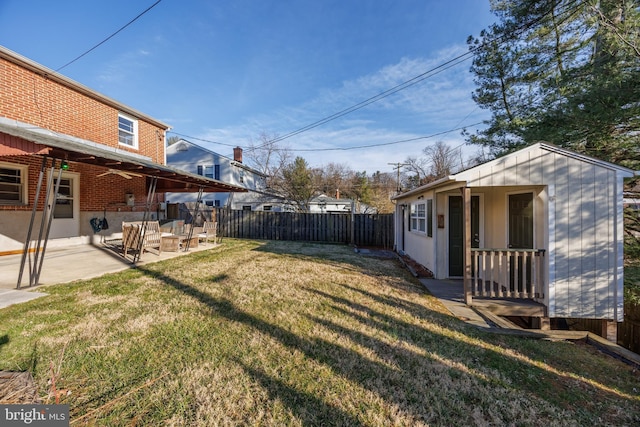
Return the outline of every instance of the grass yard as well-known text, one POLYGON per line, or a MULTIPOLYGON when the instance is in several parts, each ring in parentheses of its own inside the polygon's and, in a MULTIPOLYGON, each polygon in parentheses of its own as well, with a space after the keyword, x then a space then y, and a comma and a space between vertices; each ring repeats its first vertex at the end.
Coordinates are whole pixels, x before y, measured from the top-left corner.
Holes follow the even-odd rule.
POLYGON ((361 256, 346 246, 285 242, 227 240, 217 248, 86 281, 46 288, 50 296, 0 310, 0 370, 31 370, 44 400, 51 389, 52 370, 60 401, 71 407, 71 425, 133 425, 212 426, 216 425, 475 426, 629 426, 640 425, 640 372, 581 343, 541 341, 486 333, 448 315, 445 309, 395 260, 361 256))

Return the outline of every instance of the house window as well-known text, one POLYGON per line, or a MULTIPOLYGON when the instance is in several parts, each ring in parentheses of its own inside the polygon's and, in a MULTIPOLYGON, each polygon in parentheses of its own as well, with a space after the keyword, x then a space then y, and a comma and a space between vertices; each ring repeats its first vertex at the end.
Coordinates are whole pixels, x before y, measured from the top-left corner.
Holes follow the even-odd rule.
POLYGON ((198 165, 197 168, 197 174, 199 175, 218 180, 220 179, 220 166, 218 165, 198 165))
POLYGON ((0 163, 0 204, 5 205, 13 205, 26 204, 26 194, 27 170, 27 166, 16 165, 7 163, 0 163))
POLYGON ((220 200, 215 200, 215 202, 214 206, 216 207, 220 207, 221 205, 220 200))
POLYGON ((413 204, 411 206, 411 231, 424 232, 426 231, 426 204, 423 202, 419 203, 413 204))
POLYGON ((127 116, 120 113, 118 117, 119 144, 128 146, 134 148, 138 148, 138 140, 137 136, 138 124, 137 120, 127 116))
POLYGON ((426 213, 427 217, 426 220, 427 236, 432 237, 433 237, 433 200, 429 198, 426 202, 426 213))
POLYGON ((264 207, 263 205, 263 210, 266 211, 270 211, 272 210, 272 206, 270 205, 265 205, 264 207))
POLYGON ((243 205, 242 208, 243 211, 251 211, 252 209, 251 205, 243 205))
POLYGON ((214 205, 214 201, 207 200, 206 202, 205 200, 205 205, 211 207, 215 206, 214 205))

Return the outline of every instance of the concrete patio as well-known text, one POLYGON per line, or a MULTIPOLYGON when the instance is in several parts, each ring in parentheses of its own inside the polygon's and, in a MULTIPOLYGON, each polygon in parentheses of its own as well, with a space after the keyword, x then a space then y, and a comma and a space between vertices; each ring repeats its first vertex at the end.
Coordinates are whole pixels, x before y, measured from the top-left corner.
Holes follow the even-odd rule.
MULTIPOLYGON (((108 273, 112 273, 135 267, 131 261, 131 256, 124 258, 116 246, 104 245, 77 245, 64 248, 54 248, 46 250, 38 286, 29 287, 29 277, 30 267, 29 260, 26 261, 21 282, 21 288, 17 289, 22 254, 0 256, 0 308, 37 298, 46 294, 40 291, 42 286, 66 283, 78 280, 94 278, 108 273)), ((145 252, 136 265, 143 265, 195 252, 214 248, 215 244, 200 244, 186 252, 182 251, 172 252, 165 251, 158 255, 152 252, 145 252)), ((34 257, 32 253, 30 258, 33 263, 34 257)))

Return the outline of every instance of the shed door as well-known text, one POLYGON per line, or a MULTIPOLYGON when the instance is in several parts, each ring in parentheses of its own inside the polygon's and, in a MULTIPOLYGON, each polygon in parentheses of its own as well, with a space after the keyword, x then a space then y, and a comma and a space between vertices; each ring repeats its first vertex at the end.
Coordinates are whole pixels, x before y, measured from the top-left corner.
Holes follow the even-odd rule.
MULTIPOLYGON (((518 249, 533 249, 533 193, 509 194, 509 248, 518 249)), ((532 265, 530 257, 525 264, 521 257, 510 256, 510 290, 521 292, 525 290, 530 293, 532 265), (517 280, 514 275, 516 271, 518 271, 517 280)))
MULTIPOLYGON (((461 196, 449 196, 449 277, 460 277, 464 275, 464 210, 463 201, 461 196)), ((479 208, 480 200, 479 196, 471 196, 471 230, 472 234, 471 245, 475 248, 479 248, 479 208)))
POLYGON ((509 238, 509 248, 526 249, 533 249, 533 193, 524 193, 522 194, 515 194, 509 195, 509 222, 508 226, 509 238))

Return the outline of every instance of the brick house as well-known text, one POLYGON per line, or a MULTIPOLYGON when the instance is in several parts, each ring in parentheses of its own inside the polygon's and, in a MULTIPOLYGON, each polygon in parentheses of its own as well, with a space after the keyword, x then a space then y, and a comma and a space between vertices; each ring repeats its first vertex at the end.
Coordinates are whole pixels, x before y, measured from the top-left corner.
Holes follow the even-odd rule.
POLYGON ((101 238, 121 231, 122 221, 141 220, 145 215, 150 219, 161 219, 163 212, 162 194, 166 192, 197 191, 201 188, 209 192, 247 191, 240 187, 175 169, 165 165, 165 135, 168 125, 76 82, 5 48, 0 45, 0 255, 28 252, 27 236, 29 229, 51 217, 47 241, 48 247, 98 242, 101 238), (109 229, 96 234, 90 223, 90 219, 104 215, 108 218, 109 229))

